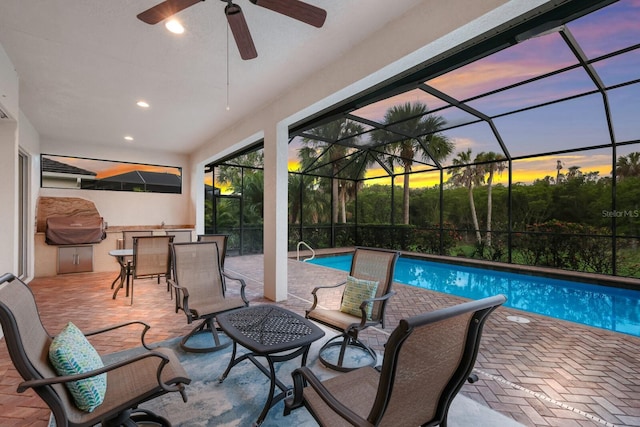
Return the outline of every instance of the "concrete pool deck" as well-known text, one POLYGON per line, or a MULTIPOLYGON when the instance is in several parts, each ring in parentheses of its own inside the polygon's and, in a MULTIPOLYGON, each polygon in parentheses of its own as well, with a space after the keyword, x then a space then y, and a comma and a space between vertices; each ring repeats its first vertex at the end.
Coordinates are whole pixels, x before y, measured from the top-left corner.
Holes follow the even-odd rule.
MULTIPOLYGON (((500 307, 487 321, 476 366, 479 382, 462 386, 461 394, 492 411, 482 411, 482 417, 490 417, 497 412, 527 426, 640 426, 640 338, 593 328, 508 308, 500 307), (530 323, 509 322, 508 316, 526 317, 530 323)), ((149 343, 183 335, 191 329, 182 313, 175 313, 164 284, 158 285, 154 279, 136 281, 136 298, 133 306, 124 298, 111 299, 110 285, 115 273, 82 273, 33 280, 30 284, 36 296, 44 325, 52 332, 58 331, 70 320, 86 331, 130 319, 146 320, 152 327, 147 336, 149 343)), ((5 345, 0 343, 0 426, 43 427, 48 424, 49 412, 44 403, 31 391, 18 395, 16 388, 20 379, 10 363, 5 345)), ((396 283, 394 288, 397 292, 388 305, 385 330, 370 328, 361 335, 378 350, 382 350, 389 333, 401 318, 462 302, 461 298, 396 283)), ((288 299, 280 304, 301 314, 310 306, 311 290, 314 286, 336 283, 344 279, 344 272, 293 260, 288 260, 288 299)), ((225 265, 228 272, 243 276, 247 282, 247 295, 252 303, 269 302, 262 297, 262 255, 227 257, 225 265)), ((93 343, 100 352, 118 351, 136 342, 137 330, 131 336, 125 335, 93 343)), ((478 418, 470 418, 469 423, 449 425, 499 425, 489 418, 480 424, 478 418)), ((322 301, 324 305, 336 304, 341 296, 339 291, 322 301)))

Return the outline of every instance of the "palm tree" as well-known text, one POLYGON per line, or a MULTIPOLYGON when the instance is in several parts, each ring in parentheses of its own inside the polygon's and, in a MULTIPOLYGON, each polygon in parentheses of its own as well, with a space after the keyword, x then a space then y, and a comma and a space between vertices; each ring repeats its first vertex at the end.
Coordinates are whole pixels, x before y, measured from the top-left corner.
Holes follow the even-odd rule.
POLYGON ((562 174, 560 172, 563 167, 563 164, 561 160, 557 160, 557 163, 556 167, 557 171, 556 176, 556 184, 559 184, 561 179, 562 174))
POLYGON ((345 210, 348 191, 347 186, 348 181, 336 178, 336 176, 343 168, 347 166, 349 161, 347 157, 350 153, 349 147, 334 143, 327 146, 327 141, 337 141, 348 136, 361 134, 365 130, 362 125, 351 120, 343 118, 312 129, 307 132, 310 135, 317 136, 319 139, 307 138, 302 139, 305 146, 299 151, 299 155, 303 162, 303 170, 312 163, 322 164, 327 162, 331 165, 332 189, 332 197, 333 201, 332 210, 332 221, 338 224, 340 208, 342 210, 342 222, 346 222, 346 214, 345 210), (320 155, 318 159, 318 150, 324 150, 320 155))
POLYGON ((262 169, 264 164, 264 155, 263 150, 257 150, 239 156, 233 159, 233 165, 224 164, 218 167, 218 174, 216 180, 220 183, 227 183, 232 190, 233 193, 240 194, 243 192, 243 180, 246 172, 242 166, 246 167, 250 170, 262 169))
POLYGON ((489 162, 482 165, 483 175, 488 173, 487 184, 487 213, 486 236, 486 245, 490 247, 491 245, 492 215, 492 187, 494 175, 497 172, 500 176, 507 166, 505 161, 505 157, 501 154, 493 152, 482 152, 476 156, 476 161, 481 162, 489 162))
POLYGON ((340 195, 340 211, 342 215, 341 219, 342 223, 347 223, 346 210, 346 204, 356 196, 358 190, 363 187, 361 179, 364 178, 367 168, 374 160, 363 152, 358 155, 354 156, 343 168, 340 172, 340 175, 351 178, 349 179, 339 179, 340 195))
POLYGON ((328 223, 330 216, 330 210, 331 201, 327 191, 321 190, 323 186, 322 179, 312 177, 311 186, 304 187, 303 201, 301 217, 305 224, 309 223, 313 224, 328 223))
POLYGON ((567 175, 567 180, 571 180, 582 177, 582 171, 580 171, 580 166, 570 166, 567 175))
POLYGON ((376 144, 383 145, 383 150, 394 156, 389 158, 392 169, 396 161, 404 168, 403 209, 403 224, 409 224, 410 175, 416 154, 423 158, 430 158, 438 162, 443 161, 453 150, 454 146, 445 135, 435 133, 446 125, 446 120, 440 116, 429 114, 427 105, 421 102, 407 103, 394 106, 386 111, 383 121, 385 125, 393 124, 394 131, 400 134, 407 135, 405 139, 388 142, 389 134, 385 131, 377 131, 372 134, 372 139, 376 144))
POLYGON ((257 225, 263 223, 264 213, 264 171, 261 169, 245 169, 243 179, 242 195, 243 205, 243 224, 257 225))
MULTIPOLYGON (((299 222, 303 223, 329 223, 331 216, 331 203, 330 196, 332 178, 322 178, 312 175, 306 175, 302 173, 322 161, 318 159, 318 154, 317 149, 311 146, 304 146, 299 149, 298 154, 300 161, 300 173, 293 175, 300 178, 289 181, 289 202, 301 203, 298 207, 300 214, 299 222), (302 195, 303 200, 299 200, 302 195)), ((331 175, 331 165, 326 164, 315 169, 316 173, 321 176, 331 175)))
POLYGON ((453 160, 453 165, 457 167, 448 170, 448 174, 450 174, 452 183, 457 186, 463 186, 467 187, 473 223, 478 244, 482 244, 482 237, 480 232, 476 210, 473 195, 473 188, 484 181, 484 174, 481 169, 471 164, 471 156, 472 152, 470 148, 465 152, 459 152, 453 160))
POLYGON ((303 208, 309 205, 301 200, 301 192, 307 189, 307 193, 312 193, 311 188, 314 182, 314 176, 305 175, 298 173, 289 173, 288 184, 288 200, 289 224, 296 224, 302 221, 302 216, 303 208))
POLYGON ((635 176, 640 176, 640 152, 633 152, 625 156, 620 156, 616 163, 616 171, 617 179, 621 180, 628 177, 635 176))

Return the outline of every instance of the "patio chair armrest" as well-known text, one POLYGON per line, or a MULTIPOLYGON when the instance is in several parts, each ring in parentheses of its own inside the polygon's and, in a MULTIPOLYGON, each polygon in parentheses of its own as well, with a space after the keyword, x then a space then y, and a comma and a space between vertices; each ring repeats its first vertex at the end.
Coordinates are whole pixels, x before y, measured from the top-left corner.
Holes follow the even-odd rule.
POLYGON ((175 313, 182 309, 187 313, 188 311, 188 300, 189 294, 188 289, 177 284, 173 278, 168 278, 167 281, 174 291, 175 295, 175 313))
POLYGON ((160 357, 162 361, 158 369, 158 379, 161 387, 166 390, 171 391, 179 391, 169 386, 160 382, 160 373, 164 367, 169 362, 169 358, 160 352, 149 351, 139 355, 107 365, 98 369, 79 374, 67 375, 24 381, 18 385, 17 391, 21 393, 30 388, 34 388, 56 384, 63 384, 69 382, 76 381, 97 376, 149 357, 160 357))
POLYGON ((323 289, 327 289, 336 288, 342 286, 346 284, 346 280, 339 283, 333 285, 319 286, 313 288, 312 293, 313 294, 315 295, 318 290, 323 289))
POLYGON ((397 293, 395 291, 391 291, 379 297, 376 297, 363 300, 363 301, 360 306, 361 310, 363 310, 366 306, 368 304, 372 302, 379 302, 386 301, 391 297, 397 293))
MULTIPOLYGON (((233 276, 229 274, 224 271, 222 271, 223 276, 227 279, 228 279, 239 282, 240 284, 240 292, 242 300, 244 301, 246 305, 250 304, 245 295, 245 292, 246 284, 245 280, 239 277, 233 276)), ((225 281, 225 292, 226 290, 226 279, 225 281)))
POLYGON ((365 329, 367 323, 371 321, 371 320, 367 318, 367 313, 366 308, 369 303, 376 302, 382 302, 384 305, 388 299, 397 293, 395 291, 391 291, 379 297, 370 298, 363 301, 360 306, 361 314, 361 320, 359 324, 353 324, 349 329, 353 327, 359 330, 365 329))
POLYGON ((313 302, 312 306, 308 309, 306 311, 307 314, 315 309, 318 303, 317 291, 321 289, 328 289, 335 288, 346 285, 346 281, 344 281, 334 285, 320 286, 315 287, 311 292, 313 297, 313 302))
POLYGON ((92 336, 111 331, 124 327, 136 324, 143 325, 143 330, 140 337, 141 344, 148 350, 151 348, 146 344, 145 339, 146 334, 150 328, 150 325, 142 321, 131 321, 113 325, 103 328, 83 333, 86 336, 92 336))
POLYGON ((295 409, 303 405, 303 390, 306 384, 312 387, 324 402, 339 415, 354 426, 361 427, 374 427, 371 423, 354 412, 334 397, 326 388, 322 383, 308 367, 303 367, 293 370, 292 375, 294 386, 293 395, 285 400, 285 415, 288 415, 292 409, 295 409))

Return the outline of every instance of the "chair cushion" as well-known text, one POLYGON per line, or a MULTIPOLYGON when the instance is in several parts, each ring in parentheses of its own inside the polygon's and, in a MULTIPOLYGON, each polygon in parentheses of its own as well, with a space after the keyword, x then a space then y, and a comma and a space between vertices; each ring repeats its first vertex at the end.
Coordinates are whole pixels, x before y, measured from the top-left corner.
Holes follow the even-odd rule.
MULTIPOLYGON (((364 300, 374 298, 376 293, 379 282, 375 281, 360 279, 351 276, 347 276, 347 279, 341 305, 340 311, 356 316, 361 317, 361 313, 360 306, 364 300)), ((369 303, 366 307, 367 319, 371 319, 371 314, 373 306, 373 303, 369 303)))
MULTIPOLYGON (((83 373, 104 367, 103 362, 98 353, 78 328, 70 321, 65 328, 54 338, 49 349, 49 358, 57 373, 62 376, 83 373)), ((65 383, 73 398, 77 407, 85 412, 91 412, 103 402, 106 392, 107 373, 86 379, 65 383)))

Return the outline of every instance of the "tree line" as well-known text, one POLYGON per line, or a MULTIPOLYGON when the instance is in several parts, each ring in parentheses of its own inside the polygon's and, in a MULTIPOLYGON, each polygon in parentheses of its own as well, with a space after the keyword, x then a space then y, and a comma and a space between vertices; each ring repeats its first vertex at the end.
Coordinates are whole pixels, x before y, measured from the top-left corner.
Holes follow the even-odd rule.
MULTIPOLYGON (((454 153, 455 145, 439 130, 447 124, 442 117, 430 113, 426 105, 418 102, 392 106, 384 115, 384 123, 407 137, 390 139, 389 133, 382 130, 367 131, 362 124, 348 119, 341 119, 308 131, 298 152, 299 170, 289 173, 289 224, 317 228, 358 222, 358 226, 407 226, 421 229, 423 242, 437 238, 428 230, 449 229, 446 240, 450 242, 449 253, 464 244, 500 255, 507 231, 536 235, 546 233, 606 236, 619 236, 624 247, 636 245, 640 231, 640 152, 634 152, 618 158, 611 175, 601 177, 598 172, 583 172, 578 165, 564 165, 559 159, 554 171, 530 184, 512 184, 510 211, 508 188, 494 180, 507 171, 508 163, 502 153, 462 151, 456 153, 446 170, 446 179, 442 187, 412 188, 409 180, 419 173, 412 170, 417 163, 440 166, 454 153), (382 167, 392 176, 402 176, 403 185, 394 185, 391 177, 388 185, 366 185, 365 173, 372 167, 382 167), (616 208, 612 206, 613 176, 615 180, 616 208), (351 139, 349 146, 327 142, 351 139), (353 149, 366 139, 367 149, 353 149), (578 223, 580 227, 565 227, 578 223)), ((238 212, 238 202, 232 197, 218 201, 216 219, 218 226, 237 227, 239 215, 245 224, 261 226, 264 189, 262 178, 262 151, 246 154, 231 165, 220 166, 218 180, 230 188, 230 194, 242 197, 242 212, 238 212)), ((539 253, 528 257, 539 260, 547 256, 539 253)), ((417 240, 421 233, 413 233, 417 240)))

